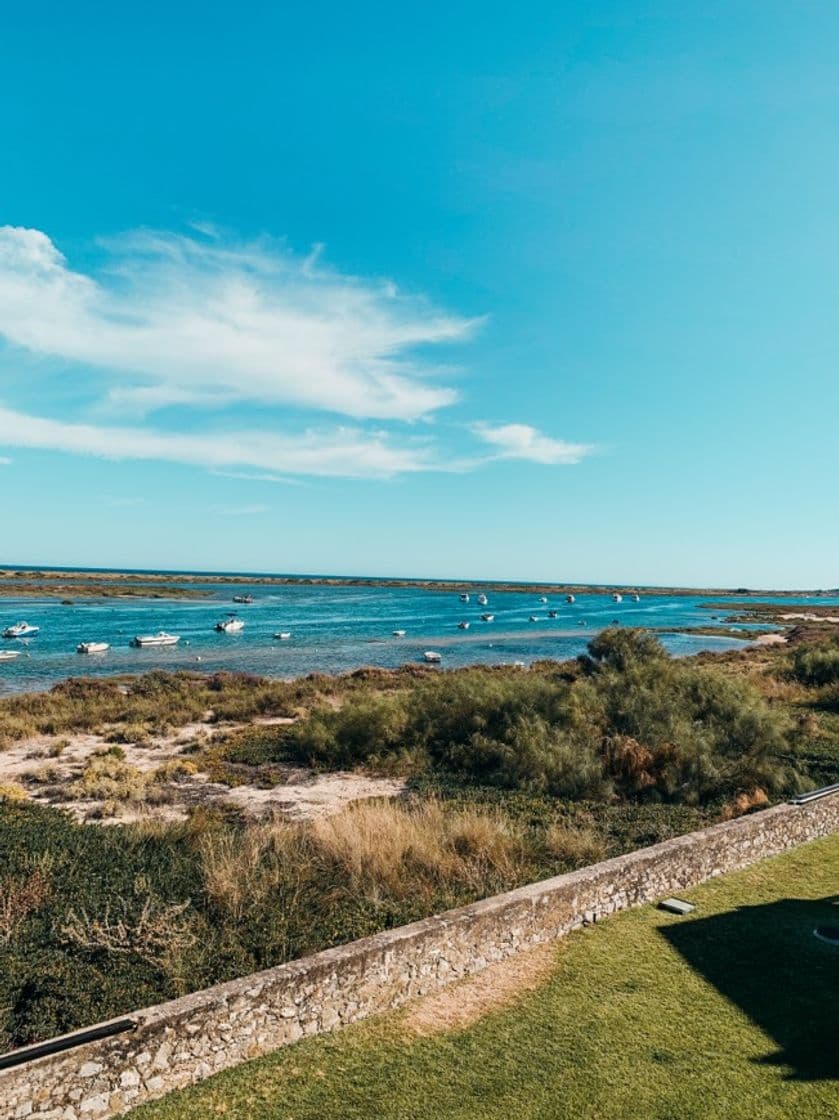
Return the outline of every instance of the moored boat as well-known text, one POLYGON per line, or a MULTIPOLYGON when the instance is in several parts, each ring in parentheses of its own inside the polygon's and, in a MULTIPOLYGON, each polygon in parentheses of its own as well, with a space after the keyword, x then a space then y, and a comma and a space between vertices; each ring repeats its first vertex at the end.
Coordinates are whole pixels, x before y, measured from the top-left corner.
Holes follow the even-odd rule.
POLYGON ((180 636, 170 634, 164 631, 160 631, 156 634, 152 635, 139 635, 134 638, 131 644, 139 648, 150 647, 155 647, 172 646, 176 644, 180 641, 180 636))
POLYGON ((462 593, 459 597, 460 601, 464 603, 468 603, 470 601, 470 597, 468 593, 462 593))
POLYGON ((76 648, 77 653, 84 654, 93 654, 102 653, 106 651, 110 648, 108 643, 92 641, 94 642, 81 642, 76 648))
POLYGON ((226 620, 221 620, 215 624, 215 630, 219 632, 228 633, 238 633, 244 629, 245 623, 234 615, 230 615, 226 620))
POLYGON ((434 651, 426 651, 423 656, 425 661, 429 663, 440 663, 442 659, 442 655, 438 652, 434 651))
POLYGON ((255 601, 253 595, 249 594, 243 595, 235 595, 232 600, 234 603, 251 605, 255 601))
POLYGON ((392 636, 397 637, 404 637, 406 634, 406 630, 402 629, 399 629, 392 631, 392 636))
POLYGON ((547 604, 548 600, 546 596, 540 596, 538 601, 543 604, 547 604))
POLYGON ((6 628, 3 632, 2 637, 7 638, 22 638, 35 636, 39 631, 40 627, 31 625, 25 621, 22 621, 6 628))
POLYGON ((458 629, 463 630, 468 630, 471 624, 467 621, 462 621, 457 624, 458 625, 458 629))
POLYGON ((488 599, 486 594, 482 593, 477 596, 477 603, 482 606, 486 606, 488 603, 488 599))
POLYGON ((623 600, 623 596, 619 593, 615 592, 612 596, 613 601, 616 603, 621 603, 623 600))
POLYGON ((549 610, 548 613, 548 618, 552 619, 556 619, 558 616, 558 612, 555 610, 549 610))
POLYGON ((539 617, 535 615, 530 615, 528 620, 532 623, 538 622, 539 621, 539 617))
POLYGON ((490 622, 494 621, 495 616, 491 613, 484 613, 480 616, 482 621, 486 622, 490 622))
POLYGON ((572 593, 565 596, 565 602, 569 604, 575 603, 575 597, 572 593))
POLYGON ((292 636, 292 632, 277 632, 272 636, 278 640, 289 640, 292 636))
POLYGON ((14 650, 0 650, 0 661, 10 661, 15 659, 20 656, 20 651, 14 650))

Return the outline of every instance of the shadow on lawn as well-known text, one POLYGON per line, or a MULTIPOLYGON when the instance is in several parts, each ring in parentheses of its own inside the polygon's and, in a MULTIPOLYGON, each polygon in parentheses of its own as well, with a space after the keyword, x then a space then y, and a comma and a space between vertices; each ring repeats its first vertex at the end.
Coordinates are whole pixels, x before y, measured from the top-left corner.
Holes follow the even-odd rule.
POLYGON ((779 1050, 758 1060, 764 1064, 791 1066, 790 1079, 825 1080, 839 1079, 839 948, 819 941, 813 934, 814 927, 826 925, 839 926, 839 895, 818 900, 790 898, 755 906, 745 906, 726 913, 661 926, 659 931, 692 967, 714 985, 722 995, 740 1007, 751 1020, 776 1041, 779 1050))

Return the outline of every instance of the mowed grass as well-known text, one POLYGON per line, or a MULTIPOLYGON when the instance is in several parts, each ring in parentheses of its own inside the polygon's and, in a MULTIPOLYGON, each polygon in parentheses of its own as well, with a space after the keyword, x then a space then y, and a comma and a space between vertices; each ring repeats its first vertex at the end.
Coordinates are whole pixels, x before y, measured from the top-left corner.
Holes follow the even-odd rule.
POLYGON ((535 991, 463 1029, 426 1038, 411 1037, 401 1011, 277 1052, 136 1110, 131 1120, 182 1120, 218 1116, 258 1120, 520 1120, 574 1117, 595 1120, 647 1120, 832 1118, 839 1115, 839 949, 815 940, 811 930, 820 923, 838 924, 839 835, 809 845, 686 892, 698 909, 685 919, 646 906, 559 941, 551 977, 535 991))

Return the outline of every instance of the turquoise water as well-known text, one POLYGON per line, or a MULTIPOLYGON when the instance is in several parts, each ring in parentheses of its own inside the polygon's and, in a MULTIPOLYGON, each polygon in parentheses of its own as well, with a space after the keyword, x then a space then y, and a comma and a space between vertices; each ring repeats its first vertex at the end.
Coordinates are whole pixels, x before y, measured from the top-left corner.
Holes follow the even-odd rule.
MULTIPOLYGON (((576 604, 567 605, 561 595, 542 605, 536 592, 488 592, 489 607, 478 606, 475 591, 469 604, 460 603, 457 593, 395 587, 339 587, 206 584, 213 597, 201 600, 84 599, 67 606, 54 600, 0 596, 0 630, 22 619, 42 628, 38 636, 26 641, 0 640, 0 647, 24 651, 15 662, 0 662, 0 692, 45 688, 71 675, 94 675, 146 671, 154 668, 246 671, 276 677, 294 677, 315 671, 340 672, 366 665, 390 667, 421 661, 424 650, 439 650, 444 667, 572 657, 583 651, 592 634, 616 620, 624 626, 671 628, 708 624, 723 619, 724 611, 700 609, 700 604, 713 601, 707 596, 652 596, 616 604, 604 593, 578 595, 576 604), (164 629, 182 637, 175 648, 137 649, 128 645, 132 637, 164 629), (214 623, 235 609, 246 623, 244 631, 234 636, 213 632, 214 623), (107 641, 111 647, 104 655, 82 656, 74 651, 80 641, 107 641), (235 606, 231 597, 249 592, 256 598, 251 606, 235 606), (290 642, 272 639, 276 631, 292 631, 290 642), (492 611, 496 621, 486 624, 478 618, 483 611, 492 611), (468 632, 456 628, 461 619, 471 622, 468 632), (556 621, 546 618, 550 608, 560 612, 556 621), (391 636, 397 628, 407 631, 403 638, 391 636)), ((746 642, 729 638, 662 633, 661 641, 675 655, 740 648, 746 642)), ((819 605, 839 605, 839 599, 818 598, 819 605)), ((794 609, 795 600, 779 600, 794 609)), ((798 605, 805 607, 814 601, 801 599, 798 605)), ((733 602, 738 598, 727 594, 724 601, 733 602)))

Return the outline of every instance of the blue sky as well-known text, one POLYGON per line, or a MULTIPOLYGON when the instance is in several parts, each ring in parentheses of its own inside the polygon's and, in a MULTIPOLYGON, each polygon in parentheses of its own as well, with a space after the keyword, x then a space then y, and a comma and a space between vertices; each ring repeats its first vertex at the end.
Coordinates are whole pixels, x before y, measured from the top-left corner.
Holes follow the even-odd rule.
POLYGON ((835 63, 839 10, 831 3, 664 3, 382 4, 46 3, 35 1, 4 13, 0 71, 0 473, 5 562, 778 587, 839 585, 837 350, 839 87, 835 63))

